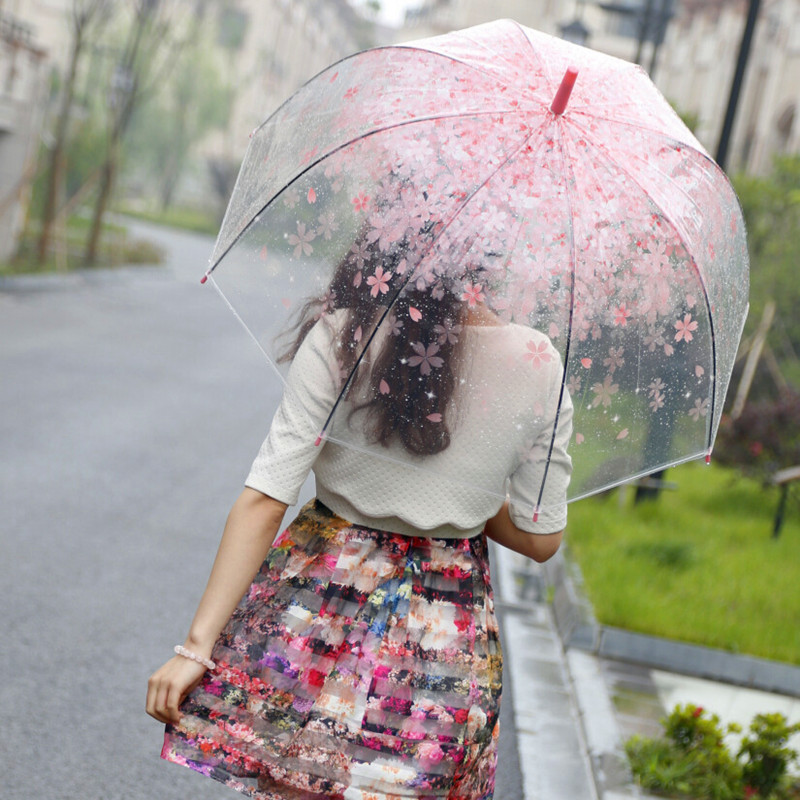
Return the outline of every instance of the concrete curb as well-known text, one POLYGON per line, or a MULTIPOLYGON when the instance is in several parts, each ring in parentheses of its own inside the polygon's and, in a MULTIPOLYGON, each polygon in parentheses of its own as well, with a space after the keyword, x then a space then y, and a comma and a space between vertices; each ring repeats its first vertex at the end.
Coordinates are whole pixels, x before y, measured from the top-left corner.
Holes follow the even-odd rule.
POLYGON ((605 658, 633 663, 653 668, 800 698, 800 667, 756 657, 730 653, 723 650, 679 642, 659 637, 636 633, 598 624, 583 588, 583 583, 579 568, 574 562, 567 562, 560 552, 544 567, 543 574, 545 583, 552 587, 553 612, 557 628, 565 648, 577 648, 605 658))

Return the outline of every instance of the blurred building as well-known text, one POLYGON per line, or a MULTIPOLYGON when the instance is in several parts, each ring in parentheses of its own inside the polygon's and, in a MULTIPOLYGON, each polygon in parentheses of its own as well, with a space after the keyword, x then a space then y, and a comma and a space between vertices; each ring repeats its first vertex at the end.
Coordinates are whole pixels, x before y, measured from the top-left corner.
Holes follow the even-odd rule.
POLYGON ((374 44, 371 24, 357 13, 346 0, 230 0, 206 6, 208 13, 217 17, 210 22, 217 31, 217 43, 225 50, 229 80, 236 90, 229 125, 225 131, 212 135, 204 149, 209 153, 241 160, 249 135, 273 111, 301 85, 330 64, 352 53, 374 44))
POLYGON ((0 6, 0 260, 5 260, 14 255, 29 200, 47 85, 45 68, 46 64, 45 52, 35 37, 33 28, 0 6))
MULTIPOLYGON (((747 0, 607 0, 597 3, 580 0, 495 0, 490 4, 480 0, 422 0, 418 8, 407 14, 405 27, 397 33, 397 40, 416 39, 505 17, 553 35, 560 35, 614 56, 638 62, 651 73, 657 85, 685 118, 692 118, 699 140, 714 155, 719 139, 748 8, 747 0)), ((727 165, 728 171, 769 172, 775 154, 800 152, 800 124, 797 111, 800 100, 800 0, 763 0, 734 127, 727 165)))

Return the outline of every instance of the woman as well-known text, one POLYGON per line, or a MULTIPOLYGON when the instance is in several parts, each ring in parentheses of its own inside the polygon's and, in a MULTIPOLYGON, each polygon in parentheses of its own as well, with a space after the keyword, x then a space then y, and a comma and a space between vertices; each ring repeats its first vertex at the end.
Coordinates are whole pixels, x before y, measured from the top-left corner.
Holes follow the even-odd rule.
POLYGON ((561 542, 571 464, 566 450, 571 428, 571 405, 563 390, 560 361, 548 338, 528 327, 505 323, 481 302, 482 268, 400 276, 400 246, 383 255, 373 245, 370 263, 344 258, 324 298, 307 303, 285 357, 292 362, 284 396, 242 492, 231 510, 208 584, 183 646, 148 681, 147 712, 168 725, 162 755, 262 800, 445 798, 452 800, 489 800, 493 794, 502 663, 492 602, 486 538, 540 562, 552 557, 561 542), (317 496, 276 540, 284 516, 312 467, 317 480, 317 496), (528 501, 517 505, 502 501, 510 481, 510 496, 528 501), (552 442, 553 417, 561 399, 557 436, 552 442), (527 509, 544 508, 535 522, 527 509), (467 378, 480 392, 463 391, 467 378), (346 429, 349 447, 337 443, 346 429), (376 329, 369 350, 362 343, 376 329))

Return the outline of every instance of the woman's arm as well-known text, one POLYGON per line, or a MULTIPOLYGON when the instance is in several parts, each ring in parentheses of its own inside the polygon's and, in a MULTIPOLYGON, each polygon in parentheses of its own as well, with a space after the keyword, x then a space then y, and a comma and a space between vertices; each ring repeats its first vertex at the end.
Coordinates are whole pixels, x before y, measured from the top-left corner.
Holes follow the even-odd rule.
MULTIPOLYGON (((217 638, 261 566, 278 532, 287 506, 283 503, 250 488, 245 488, 234 504, 228 517, 220 544, 208 582, 184 644, 187 649, 205 658, 209 658, 217 638)), ((193 661, 175 655, 149 678, 146 706, 147 713, 162 722, 177 722, 181 718, 177 707, 189 691, 200 682, 205 668, 193 661)))
POLYGON ((507 500, 496 516, 487 522, 484 531, 487 537, 501 545, 541 563, 547 560, 555 554, 562 541, 563 531, 547 534, 529 533, 515 526, 511 519, 509 512, 509 504, 507 500))

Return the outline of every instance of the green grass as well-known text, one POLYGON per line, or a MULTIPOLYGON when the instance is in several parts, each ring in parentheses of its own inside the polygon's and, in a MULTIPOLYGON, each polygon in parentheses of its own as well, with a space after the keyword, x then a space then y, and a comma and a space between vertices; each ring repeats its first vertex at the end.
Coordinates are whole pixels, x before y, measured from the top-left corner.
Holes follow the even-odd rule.
MULTIPOLYGON (((32 222, 22 240, 17 253, 11 261, 0 264, 0 275, 60 272, 83 268, 85 247, 91 223, 88 218, 75 215, 68 220, 63 241, 55 239, 51 244, 51 252, 43 262, 37 255, 39 228, 38 222, 32 222)), ((126 228, 118 223, 109 222, 103 224, 97 267, 111 267, 127 264, 161 264, 164 259, 164 252, 151 242, 130 237, 126 228)))
POLYGON ((626 488, 571 504, 567 534, 568 556, 578 561, 599 623, 760 657, 800 664, 800 506, 790 499, 780 539, 770 537, 778 492, 719 466, 694 463, 671 469, 667 477, 678 484, 678 491, 663 491, 658 501, 633 505, 633 489, 626 488))

